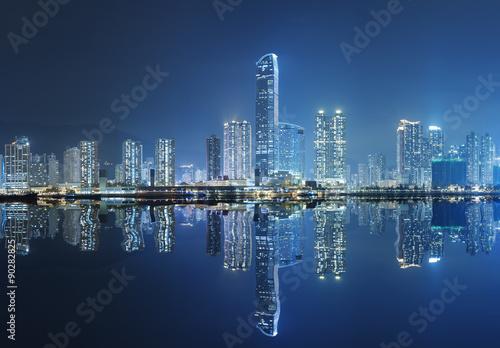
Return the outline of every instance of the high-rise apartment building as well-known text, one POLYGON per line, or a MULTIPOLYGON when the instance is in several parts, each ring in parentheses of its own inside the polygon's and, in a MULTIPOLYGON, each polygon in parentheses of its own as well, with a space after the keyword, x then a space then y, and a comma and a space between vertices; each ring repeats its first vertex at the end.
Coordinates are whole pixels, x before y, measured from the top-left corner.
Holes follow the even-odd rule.
POLYGON ((252 177, 251 154, 251 127, 250 123, 246 121, 240 122, 232 121, 224 125, 224 142, 223 146, 224 166, 223 175, 227 175, 231 179, 248 179, 252 177))
POLYGON ((155 165, 156 169, 155 176, 155 186, 175 186, 175 139, 157 139, 155 143, 155 165))
POLYGON ((256 124, 256 167, 261 177, 265 177, 272 176, 278 169, 278 133, 279 111, 279 72, 277 58, 276 54, 268 54, 261 57, 257 63, 256 76, 256 124))
POLYGON ((80 141, 80 163, 81 188, 88 188, 95 187, 98 185, 99 181, 98 144, 98 141, 80 141))
POLYGON ((476 185, 480 184, 480 164, 481 148, 478 136, 473 132, 469 135, 467 135, 467 144, 466 142, 467 152, 466 162, 467 170, 467 176, 466 174, 467 183, 472 185, 476 185))
POLYGON ((422 138, 423 136, 422 127, 419 122, 412 122, 402 119, 397 130, 397 161, 398 183, 405 185, 414 186, 418 184, 419 169, 421 168, 422 138))
POLYGON ((4 186, 6 190, 29 190, 29 184, 30 158, 30 145, 27 137, 21 136, 23 137, 16 137, 16 139, 13 143, 5 145, 4 170, 4 186))
POLYGON ((444 157, 444 134, 443 130, 439 127, 435 126, 430 126, 429 129, 429 140, 431 151, 431 156, 432 160, 439 159, 443 159, 444 157))
POLYGON ((346 176, 345 172, 346 158, 346 118, 339 109, 334 116, 330 116, 321 111, 316 115, 315 121, 314 144, 315 157, 314 161, 315 171, 315 179, 319 184, 327 186, 340 185, 346 184, 346 176))
POLYGON ((122 147, 122 161, 124 173, 124 185, 137 186, 142 183, 142 164, 143 160, 142 149, 142 143, 139 141, 133 141, 129 139, 124 141, 122 147))
POLYGON ((481 138, 481 143, 480 166, 480 181, 482 185, 494 185, 493 174, 493 170, 495 158, 495 148, 492 137, 487 134, 481 138))

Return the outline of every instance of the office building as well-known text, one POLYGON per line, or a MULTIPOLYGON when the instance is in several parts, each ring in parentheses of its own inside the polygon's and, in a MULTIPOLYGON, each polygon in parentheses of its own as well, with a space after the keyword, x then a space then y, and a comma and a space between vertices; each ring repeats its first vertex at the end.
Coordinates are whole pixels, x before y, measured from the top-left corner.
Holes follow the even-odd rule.
POLYGON ((155 143, 155 165, 156 169, 155 174, 155 186, 175 186, 175 139, 157 139, 155 143))
POLYGON ((272 176, 278 169, 278 133, 279 111, 279 72, 277 58, 276 54, 267 54, 260 58, 257 63, 256 76, 256 120, 255 124, 256 128, 255 132, 256 136, 256 167, 260 177, 265 177, 272 176))
POLYGON ((58 185, 60 181, 60 164, 55 155, 53 153, 47 157, 48 161, 48 184, 53 187, 58 185))
POLYGON ((432 161, 432 188, 446 188, 453 185, 458 186, 466 185, 466 161, 457 159, 437 159, 432 161))
POLYGON ((327 116, 322 110, 318 113, 315 119, 314 145, 315 157, 314 161, 315 171, 315 179, 319 184, 324 186, 345 185, 346 181, 345 167, 346 163, 346 118, 339 109, 334 116, 327 116))
POLYGON ((304 128, 296 125, 282 122, 279 122, 279 172, 287 172, 294 177, 301 179, 305 179, 305 141, 304 128))

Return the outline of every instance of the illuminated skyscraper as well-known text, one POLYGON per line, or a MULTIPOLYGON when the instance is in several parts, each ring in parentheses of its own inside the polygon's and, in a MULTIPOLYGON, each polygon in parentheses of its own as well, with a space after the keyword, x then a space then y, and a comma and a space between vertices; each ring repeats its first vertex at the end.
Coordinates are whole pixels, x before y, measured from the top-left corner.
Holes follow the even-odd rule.
POLYGON ((221 139, 215 135, 210 135, 212 136, 206 138, 206 169, 207 175, 206 180, 213 180, 221 175, 221 139))
POLYGON ((248 179, 252 177, 251 154, 251 127, 250 123, 246 121, 240 122, 232 121, 232 122, 224 124, 224 169, 223 174, 228 176, 231 179, 248 179))
POLYGON ((80 149, 76 147, 70 148, 64 151, 63 165, 64 169, 63 170, 64 182, 69 183, 80 184, 81 180, 81 168, 80 149))
POLYGON ((482 185, 493 185, 493 170, 495 158, 495 148, 492 137, 487 134, 481 138, 480 173, 480 181, 482 185))
POLYGON ((155 177, 155 186, 175 186, 175 139, 157 139, 155 145, 155 164, 156 168, 155 177))
POLYGON ((28 190, 29 188, 30 153, 30 145, 27 137, 16 137, 16 141, 11 144, 5 144, 4 171, 4 180, 5 178, 4 186, 6 190, 28 190))
POLYGON ((314 162, 315 168, 315 179, 319 184, 327 186, 338 185, 346 185, 346 179, 345 167, 346 163, 346 118, 339 109, 334 116, 326 116, 322 110, 318 113, 315 119, 315 127, 314 142, 315 158, 314 162))
POLYGON ((3 183, 4 185, 4 158, 2 154, 0 154, 0 189, 2 189, 4 188, 3 183))
POLYGON ((386 155, 381 153, 377 153, 374 155, 369 155, 368 167, 369 173, 369 183, 374 186, 379 185, 381 181, 386 179, 386 168, 387 170, 386 161, 386 155))
POLYGON ((273 53, 262 56, 257 63, 256 76, 257 83, 256 87, 256 167, 260 172, 260 177, 267 177, 273 175, 278 169, 278 133, 279 111, 279 71, 278 67, 277 56, 273 53))
POLYGON ((430 126, 429 129, 429 139, 431 150, 431 156, 432 160, 439 159, 443 159, 444 157, 444 134, 443 130, 439 127, 434 126, 430 126))
POLYGON ((80 141, 80 152, 81 184, 81 188, 88 188, 95 187, 99 184, 99 180, 98 145, 98 141, 80 141))
POLYGON ((473 131, 470 135, 467 135, 467 177, 467 183, 472 185, 476 185, 480 184, 480 164, 481 148, 479 138, 473 131))
POLYGON ((419 122, 412 122, 402 119, 397 130, 397 161, 398 183, 405 185, 414 186, 418 184, 419 169, 421 168, 422 139, 423 135, 422 127, 419 122))
POLYGON ((279 171, 289 172, 293 176, 301 179, 305 179, 305 141, 304 128, 289 123, 279 122, 279 171))
POLYGON ((181 183, 182 182, 187 184, 191 184, 195 182, 195 178, 194 176, 195 172, 193 163, 189 165, 183 165, 179 166, 180 176, 181 183))
POLYGON ((142 164, 143 160, 142 151, 142 143, 139 141, 133 141, 129 139, 124 141, 122 147, 122 161, 124 173, 124 185, 136 186, 140 185, 142 181, 142 164))

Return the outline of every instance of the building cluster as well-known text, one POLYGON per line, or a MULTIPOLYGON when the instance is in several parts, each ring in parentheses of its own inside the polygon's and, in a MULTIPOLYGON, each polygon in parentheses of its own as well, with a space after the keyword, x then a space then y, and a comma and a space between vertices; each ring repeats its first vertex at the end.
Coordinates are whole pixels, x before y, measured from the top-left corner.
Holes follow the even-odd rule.
POLYGON ((397 129, 397 157, 395 169, 387 166, 387 156, 381 152, 368 156, 368 163, 358 163, 358 173, 351 173, 351 167, 347 166, 348 185, 355 187, 422 187, 439 189, 450 188, 481 187, 486 188, 500 185, 500 160, 496 158, 495 145, 491 136, 487 134, 480 137, 473 132, 466 137, 466 143, 462 145, 450 145, 446 152, 444 131, 439 127, 430 126, 426 134, 421 123, 402 120, 397 129))
POLYGON ((143 158, 143 144, 139 141, 127 140, 122 143, 122 161, 115 166, 115 180, 108 178, 107 171, 99 171, 98 143, 94 141, 81 141, 80 146, 66 149, 61 164, 54 154, 32 154, 27 137, 17 137, 13 143, 5 145, 5 154, 0 157, 1 170, 0 185, 7 190, 27 190, 38 187, 56 187, 89 189, 105 187, 109 183, 119 186, 170 186, 202 183, 209 186, 296 185, 327 187, 403 187, 407 188, 490 187, 500 184, 500 164, 495 155, 495 147, 492 137, 487 134, 479 136, 473 132, 467 136, 466 144, 449 146, 449 151, 445 149, 445 137, 442 128, 431 126, 425 132, 421 123, 401 120, 397 130, 396 167, 388 166, 386 153, 369 154, 367 163, 358 163, 357 174, 346 162, 347 145, 346 138, 346 117, 339 109, 332 115, 320 110, 315 117, 314 130, 314 180, 307 180, 305 166, 305 131, 302 126, 279 121, 279 76, 278 59, 275 54, 266 54, 256 62, 256 79, 255 122, 253 126, 247 121, 232 121, 224 124, 222 139, 214 134, 206 138, 206 168, 200 169, 191 164, 176 167, 174 139, 156 139, 154 158, 143 158))

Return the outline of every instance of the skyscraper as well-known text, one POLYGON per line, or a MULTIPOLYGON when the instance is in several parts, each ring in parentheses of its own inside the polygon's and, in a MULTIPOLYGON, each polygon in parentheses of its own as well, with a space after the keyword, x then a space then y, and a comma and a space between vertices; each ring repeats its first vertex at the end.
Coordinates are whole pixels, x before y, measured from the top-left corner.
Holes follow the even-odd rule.
POLYGON ((482 185, 493 185, 493 171, 495 156, 495 148, 492 137, 487 134, 481 138, 481 155, 480 162, 481 162, 480 169, 480 181, 482 185))
POLYGON ((212 136, 206 138, 206 167, 207 175, 206 180, 212 180, 216 178, 221 175, 221 139, 215 135, 210 135, 212 136))
POLYGON ((21 136, 23 137, 17 137, 14 143, 5 145, 4 170, 4 177, 5 181, 4 185, 6 190, 28 190, 29 188, 30 151, 30 145, 27 137, 21 136))
POLYGON ((224 151, 224 167, 223 174, 228 176, 231 179, 248 179, 252 177, 251 154, 251 127, 250 123, 246 121, 240 122, 232 121, 224 125, 224 151))
POLYGON ((443 159, 444 157, 444 134, 443 130, 439 127, 434 126, 430 126, 429 129, 429 139, 431 150, 431 154, 432 160, 437 159, 443 159))
POLYGON ((386 155, 381 153, 377 153, 373 155, 369 155, 368 167, 369 173, 369 183, 374 186, 379 185, 381 181, 386 179, 386 155))
POLYGON ((303 179, 305 178, 305 141, 304 128, 297 125, 281 122, 279 124, 279 171, 285 171, 298 178, 303 179))
POLYGON ((262 177, 272 176, 278 169, 278 133, 279 111, 279 71, 278 67, 277 56, 273 53, 262 56, 257 63, 256 76, 257 83, 256 96, 256 169, 260 171, 259 175, 262 177))
POLYGON ((156 168, 155 179, 155 186, 175 186, 175 139, 157 139, 155 143, 155 164, 156 168))
POLYGON ((81 188, 89 188, 97 186, 99 182, 99 178, 98 173, 99 173, 98 152, 98 141, 80 141, 80 152, 81 184, 81 188))
POLYGON ((470 135, 467 135, 467 141, 466 145, 467 149, 467 183, 472 185, 476 185, 480 184, 480 159, 481 151, 480 147, 479 138, 473 131, 470 135))
POLYGON ((320 184, 328 186, 337 185, 342 185, 346 184, 345 168, 346 162, 346 118, 339 109, 334 116, 327 116, 322 110, 318 113, 315 119, 315 126, 314 143, 315 157, 314 161, 315 169, 315 179, 320 184))
POLYGON ((129 139, 124 141, 122 147, 122 161, 124 172, 124 185, 139 186, 142 182, 142 164, 143 160, 142 151, 142 143, 139 141, 133 141, 129 139))
POLYGON ((420 166, 422 147, 422 127, 419 122, 412 122, 402 119, 397 130, 397 160, 398 182, 400 184, 413 186, 418 184, 418 173, 420 166))
POLYGON ((80 149, 76 147, 70 148, 64 151, 63 165, 64 169, 63 170, 64 182, 69 183, 76 183, 80 184, 81 180, 81 168, 80 149))

